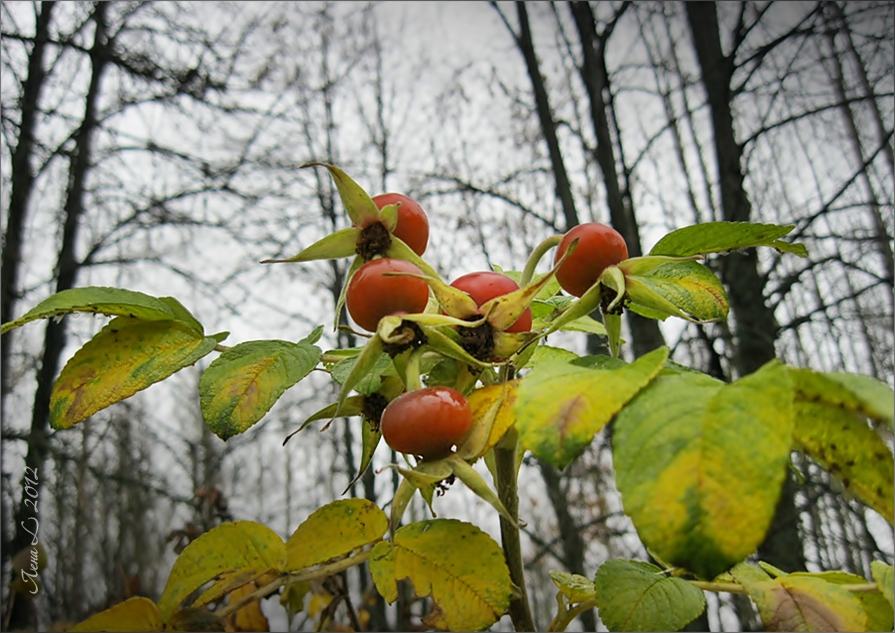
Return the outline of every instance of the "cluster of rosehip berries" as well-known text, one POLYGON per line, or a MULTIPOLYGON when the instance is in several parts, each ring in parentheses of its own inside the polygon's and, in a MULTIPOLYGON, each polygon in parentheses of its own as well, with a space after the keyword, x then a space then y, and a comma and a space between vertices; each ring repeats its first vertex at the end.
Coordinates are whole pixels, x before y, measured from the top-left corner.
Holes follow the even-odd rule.
MULTIPOLYGON (((380 421, 383 438, 390 447, 399 452, 435 459, 448 455, 453 447, 460 443, 471 427, 472 417, 470 405, 460 392, 450 387, 439 386, 419 389, 400 395, 386 406, 380 421)), ((364 263, 349 280, 346 296, 347 311, 356 324, 368 331, 375 331, 381 319, 389 315, 413 314, 425 311, 429 300, 429 287, 420 268, 410 261, 380 256, 364 263), (411 273, 398 276, 390 273, 411 273)), ((616 230, 599 223, 586 223, 574 227, 564 235, 557 248, 554 262, 558 263, 574 241, 578 240, 577 248, 562 262, 556 273, 558 283, 569 294, 580 297, 596 282, 607 267, 617 264, 628 257, 626 242, 616 230)), ((392 233, 420 256, 426 251, 429 237, 429 221, 426 213, 417 202, 402 194, 388 193, 371 198, 380 210, 387 205, 398 204, 397 223, 392 233)), ((479 307, 493 299, 520 289, 517 282, 502 273, 483 271, 463 275, 449 285, 468 294, 479 307)), ((532 330, 531 308, 527 308, 504 332, 523 333, 532 330)))

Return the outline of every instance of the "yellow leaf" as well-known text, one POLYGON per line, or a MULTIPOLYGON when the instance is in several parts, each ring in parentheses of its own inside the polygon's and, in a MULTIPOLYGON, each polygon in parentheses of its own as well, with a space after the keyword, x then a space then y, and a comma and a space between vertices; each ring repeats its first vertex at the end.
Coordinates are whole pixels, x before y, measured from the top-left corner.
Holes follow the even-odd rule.
POLYGON ((53 388, 50 404, 50 421, 53 428, 64 429, 82 421, 98 411, 127 398, 187 366, 191 365, 212 351, 217 344, 216 338, 204 336, 180 321, 147 321, 126 317, 117 317, 110 322, 75 354, 64 367, 53 388))
POLYGON ((296 571, 349 553, 355 549, 374 542, 382 537, 388 528, 388 519, 384 512, 371 502, 364 499, 347 499, 333 502, 315 511, 308 519, 299 526, 286 543, 287 560, 286 571, 296 571))
POLYGON ((177 611, 165 622, 165 631, 174 631, 194 633, 199 632, 204 632, 221 631, 225 630, 225 624, 224 619, 217 615, 216 613, 205 608, 197 607, 187 607, 177 611))
POLYGON ((788 575, 774 580, 745 584, 746 589, 758 608, 767 631, 866 631, 867 618, 860 600, 846 589, 818 578, 788 575))
POLYGON ((472 431, 458 451, 458 455, 466 459, 477 459, 495 446, 516 421, 514 407, 520 380, 516 380, 506 383, 486 386, 471 393, 467 398, 472 411, 472 431))
POLYGON ((161 631, 163 626, 162 618, 156 605, 146 597, 134 597, 116 605, 89 618, 68 630, 75 632, 111 631, 122 632, 154 632, 161 631))
POLYGON ((370 559, 371 572, 377 588, 387 601, 393 602, 397 595, 397 581, 406 578, 412 582, 418 596, 431 596, 436 605, 425 621, 429 626, 456 631, 479 631, 497 622, 509 606, 512 593, 512 585, 502 551, 499 545, 477 527, 455 520, 435 519, 410 524, 396 531, 393 543, 379 543, 374 549, 370 559))
MULTIPOLYGON (((262 612, 259 601, 255 600, 235 613, 230 615, 226 621, 226 631, 236 632, 243 631, 270 631, 269 622, 262 612)), ((230 593, 228 599, 228 604, 233 603, 255 591, 257 587, 254 583, 250 583, 230 593)))
POLYGON ((314 618, 330 604, 332 600, 332 595, 327 592, 323 591, 313 593, 309 602, 307 610, 309 616, 314 618))
POLYGON ((241 571, 248 573, 256 572, 259 576, 269 571, 283 571, 286 558, 286 547, 282 539, 266 526, 250 521, 227 522, 204 534, 187 546, 176 560, 159 603, 159 609, 165 621, 191 593, 209 581, 221 575, 241 571))

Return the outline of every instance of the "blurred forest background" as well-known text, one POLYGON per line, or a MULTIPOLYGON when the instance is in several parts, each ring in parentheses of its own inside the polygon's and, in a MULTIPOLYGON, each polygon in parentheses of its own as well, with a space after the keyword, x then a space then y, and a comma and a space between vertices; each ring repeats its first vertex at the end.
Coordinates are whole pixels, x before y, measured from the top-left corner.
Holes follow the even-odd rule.
MULTIPOLYGON (((710 259, 731 294, 730 322, 709 326, 627 319, 628 360, 665 343, 676 361, 730 381, 776 357, 795 365, 863 373, 893 385, 893 117, 895 113, 895 5, 891 2, 579 2, 497 3, 115 2, 2 2, 2 69, 2 322, 14 319, 54 292, 77 286, 110 285, 180 299, 211 332, 230 330, 228 344, 264 338, 302 339, 318 324, 329 324, 348 261, 260 265, 267 257, 287 257, 348 222, 326 170, 298 168, 311 159, 339 165, 371 194, 398 190, 421 201, 433 226, 427 260, 447 279, 492 266, 520 270, 534 245, 583 221, 609 222, 624 235, 635 257, 672 229, 713 219, 794 224, 791 238, 808 246, 809 260, 765 250, 710 259)), ((198 410, 197 378, 215 355, 66 432, 48 428, 48 390, 66 360, 106 322, 83 316, 29 324, 2 337, 2 573, 11 579, 14 555, 32 540, 20 523, 33 511, 23 503, 25 465, 38 470, 39 539, 48 556, 37 600, 3 597, 3 628, 58 629, 136 594, 158 598, 178 549, 223 520, 260 520, 285 537, 318 506, 338 498, 353 478, 361 449, 358 420, 338 420, 325 434, 309 428, 282 447, 283 438, 312 413, 333 401, 333 385, 315 374, 289 391, 259 425, 225 443, 205 429, 198 410)), ((647 556, 618 501, 607 440, 600 434, 590 450, 563 472, 526 459, 520 479, 525 552, 536 622, 544 628, 555 610, 552 568, 591 576, 606 558, 647 556)), ((871 560, 894 561, 891 529, 809 462, 797 461, 760 556, 785 570, 841 569, 869 577, 871 560)), ((314 588, 319 606, 330 601, 333 627, 350 625, 352 612, 370 630, 411 630, 422 606, 403 599, 391 607, 371 597, 368 572, 351 570, 339 582, 314 588)), ((762 625, 747 601, 720 593, 695 629, 754 630, 762 625)), ((495 514, 457 484, 435 504, 440 515, 468 520, 497 535, 495 514)), ((346 493, 388 504, 397 481, 372 469, 346 493)), ((273 630, 310 630, 315 620, 306 611, 288 620, 275 599, 263 605, 273 630)), ((602 351, 602 341, 569 334, 550 340, 583 354, 602 351)), ((322 347, 355 346, 360 341, 327 328, 322 347)), ((587 630, 603 628, 596 613, 587 611, 572 626, 587 630)), ((393 460, 383 444, 373 466, 393 460)), ((410 508, 416 519, 428 512, 421 503, 410 508)))

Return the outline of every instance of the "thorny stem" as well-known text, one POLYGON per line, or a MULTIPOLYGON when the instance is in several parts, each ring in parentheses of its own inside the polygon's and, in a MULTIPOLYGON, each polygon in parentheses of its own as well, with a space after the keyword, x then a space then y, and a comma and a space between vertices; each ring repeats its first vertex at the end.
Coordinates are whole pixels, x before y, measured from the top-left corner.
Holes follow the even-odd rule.
POLYGON ((283 586, 305 581, 309 581, 327 577, 335 574, 362 563, 369 559, 372 549, 370 549, 344 559, 312 569, 283 575, 252 593, 245 596, 234 602, 228 604, 215 613, 218 617, 225 618, 257 600, 263 599, 283 586))
POLYGON ((529 284, 534 276, 536 267, 547 251, 559 244, 563 236, 557 235, 545 239, 542 243, 537 246, 530 256, 522 273, 520 281, 520 288, 529 284))
POLYGON ((497 445, 494 450, 497 492, 500 500, 514 520, 510 522, 501 515, 500 522, 501 540, 505 558, 509 569, 511 580, 519 591, 519 595, 514 597, 510 603, 509 612, 516 631, 536 631, 531 612, 525 582, 518 518, 518 495, 516 473, 516 449, 514 441, 511 446, 497 445))

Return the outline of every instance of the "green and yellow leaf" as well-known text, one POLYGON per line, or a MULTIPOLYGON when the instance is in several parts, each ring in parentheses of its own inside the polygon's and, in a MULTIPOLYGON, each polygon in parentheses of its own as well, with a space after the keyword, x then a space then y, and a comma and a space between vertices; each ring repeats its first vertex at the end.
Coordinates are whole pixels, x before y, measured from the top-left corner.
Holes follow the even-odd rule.
POLYGON ((155 632, 163 630, 163 621, 157 605, 149 599, 144 597, 133 597, 106 610, 96 614, 68 630, 74 632, 93 632, 104 631, 127 632, 155 632))
POLYGON ((613 460, 624 509, 631 518, 644 544, 665 560, 709 580, 752 553, 764 537, 772 519, 789 460, 793 424, 791 383, 786 368, 774 362, 729 386, 701 374, 661 375, 618 415, 613 438, 613 460))
POLYGON ((249 521, 226 522, 204 534, 187 546, 176 560, 158 605, 165 622, 190 594, 208 582, 222 576, 226 584, 235 572, 242 572, 247 578, 254 573, 256 577, 269 571, 284 572, 286 561, 286 545, 277 534, 262 524, 249 521))
POLYGON ((347 499, 333 502, 316 510, 295 531, 286 543, 287 558, 286 571, 297 571, 349 553, 355 549, 375 542, 385 534, 388 528, 388 517, 373 503, 364 499, 347 499))
POLYGON ((68 428, 110 405, 125 399, 182 369, 193 364, 212 351, 218 342, 218 338, 197 333, 180 321, 150 321, 127 317, 116 317, 77 352, 66 364, 53 387, 50 404, 50 424, 57 429, 68 428))
POLYGON ((596 592, 596 600, 602 622, 611 631, 678 631, 702 613, 706 607, 705 594, 689 582, 679 578, 666 576, 659 567, 645 562, 615 559, 603 564, 598 570, 593 584, 596 592))
POLYGON ((655 377, 662 368, 668 353, 667 348, 660 348, 617 370, 590 369, 562 362, 545 362, 537 365, 522 381, 519 387, 515 406, 516 422, 522 444, 539 458, 563 469, 590 444, 596 434, 642 389, 655 377))
POLYGON ((655 268, 644 274, 626 276, 626 291, 632 308, 641 307, 651 311, 700 323, 726 320, 729 308, 726 290, 717 277, 708 268, 697 262, 688 260, 664 264, 655 268))
POLYGON ((871 564, 871 571, 873 578, 877 585, 881 593, 893 608, 895 608, 895 582, 893 582, 893 566, 874 560, 871 564))
POLYGON ((77 312, 96 313, 112 316, 121 316, 147 320, 172 320, 177 317, 171 307, 162 300, 139 292, 109 287, 85 287, 60 291, 44 300, 20 318, 1 325, 0 332, 5 333, 10 330, 35 320, 77 312))
POLYGON ((471 393, 467 398, 472 411, 472 431, 457 452, 460 457, 474 460, 485 454, 495 446, 515 422, 514 407, 520 380, 509 381, 511 382, 485 386, 471 393))
POLYGON ((767 631, 866 631, 868 621, 862 603, 855 595, 838 585, 816 577, 789 575, 771 580, 742 583, 756 605, 767 631))
MULTIPOLYGON (((259 632, 270 631, 269 621, 262 611, 259 600, 255 600, 226 618, 226 632, 259 632)), ((250 583, 230 593, 228 597, 228 604, 234 603, 244 597, 252 594, 258 588, 254 583, 250 583)))
POLYGON ((835 476, 847 491, 878 512, 892 525, 895 520, 895 486, 892 481, 895 468, 892 452, 877 432, 868 424, 868 420, 887 423, 892 414, 892 392, 886 386, 871 379, 864 380, 844 374, 825 374, 806 369, 789 369, 795 386, 795 419, 794 438, 798 446, 808 455, 835 476), (886 394, 889 399, 888 408, 883 404, 886 394))
POLYGON ((225 440, 248 429, 262 418, 285 391, 307 376, 316 365, 321 355, 321 350, 314 345, 277 340, 262 340, 242 343, 228 349, 210 364, 199 381, 200 406, 207 426, 217 435, 225 440))
POLYGON ((593 581, 581 575, 558 571, 550 571, 549 575, 551 579, 560 591, 567 599, 570 603, 575 604, 584 602, 596 597, 596 590, 593 581))
POLYGON ((475 526, 455 520, 435 519, 410 524, 398 530, 392 542, 383 542, 376 545, 370 559, 371 572, 377 589, 390 604, 397 598, 397 580, 408 579, 412 581, 417 596, 431 596, 436 605, 426 622, 427 626, 456 631, 480 631, 496 623, 509 606, 512 593, 512 585, 500 545, 475 526))
MULTIPOLYGON (((862 589, 869 583, 861 576, 840 571, 827 571, 823 572, 796 572, 789 575, 793 577, 810 577, 817 578, 836 585, 844 585, 861 586, 862 590, 857 592, 851 592, 860 601, 867 619, 867 631, 891 631, 893 627, 893 618, 892 593, 890 585, 888 593, 881 587, 876 591, 867 591, 862 589)), ((875 560, 872 564, 884 565, 875 560)))

